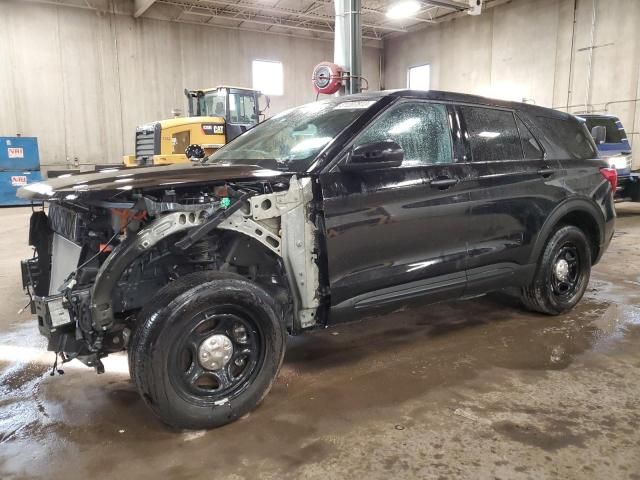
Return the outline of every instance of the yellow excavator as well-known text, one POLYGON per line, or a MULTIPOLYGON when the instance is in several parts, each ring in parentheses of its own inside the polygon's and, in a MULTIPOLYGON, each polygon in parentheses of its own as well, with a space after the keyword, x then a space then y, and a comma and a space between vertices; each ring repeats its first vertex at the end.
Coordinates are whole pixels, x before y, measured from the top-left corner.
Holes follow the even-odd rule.
POLYGON ((137 127, 135 138, 135 154, 122 157, 124 165, 128 167, 182 163, 204 158, 233 139, 258 123, 269 105, 269 97, 262 95, 259 91, 239 87, 219 86, 214 88, 195 90, 184 89, 187 99, 189 116, 152 122, 137 127), (259 102, 263 97, 266 104, 264 110, 260 110, 259 102))

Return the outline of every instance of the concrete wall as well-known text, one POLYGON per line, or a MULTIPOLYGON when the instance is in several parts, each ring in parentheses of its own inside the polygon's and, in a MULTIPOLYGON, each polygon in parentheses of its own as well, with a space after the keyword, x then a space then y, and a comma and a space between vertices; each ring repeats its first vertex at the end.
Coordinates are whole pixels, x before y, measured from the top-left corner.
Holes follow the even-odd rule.
MULTIPOLYGON (((516 100, 529 99, 540 105, 565 109, 569 105, 569 111, 576 112, 585 110, 604 111, 606 102, 640 98, 640 0, 596 0, 596 19, 592 44, 591 37, 594 0, 577 0, 575 32, 573 26, 575 0, 514 0, 509 3, 486 10, 478 17, 462 17, 403 36, 388 40, 385 44, 385 60, 384 81, 386 88, 406 88, 407 69, 411 66, 431 63, 431 88, 479 94, 516 100), (591 45, 598 47, 590 50, 591 45)), ((608 112, 619 115, 631 140, 637 140, 640 129, 640 105, 637 101, 608 105, 608 112)), ((640 142, 636 141, 635 164, 640 167, 640 142)))
MULTIPOLYGON (((321 61, 333 59, 333 42, 184 24, 150 19, 135 19, 129 15, 97 14, 91 10, 3 0, 0 4, 0 135, 38 136, 42 165, 67 166, 77 157, 80 164, 121 162, 121 155, 133 152, 135 126, 145 122, 169 117, 173 108, 186 109, 183 90, 186 86, 203 88, 223 83, 251 87, 251 61, 256 58, 283 61, 285 76, 285 95, 272 98, 270 114, 314 99, 310 79, 313 66, 321 61)), ((367 48, 364 53, 363 70, 372 87, 378 89, 380 49, 367 48)))

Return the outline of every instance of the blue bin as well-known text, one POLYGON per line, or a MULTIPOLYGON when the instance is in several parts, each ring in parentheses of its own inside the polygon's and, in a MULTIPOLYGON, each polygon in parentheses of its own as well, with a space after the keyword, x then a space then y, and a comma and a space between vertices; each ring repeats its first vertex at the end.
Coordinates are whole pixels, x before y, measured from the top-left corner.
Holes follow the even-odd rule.
POLYGON ((40 169, 39 152, 37 138, 33 137, 0 137, 0 206, 30 205, 32 202, 17 198, 16 193, 19 188, 26 185, 38 182, 42 180, 40 169))
POLYGON ((33 137, 0 137, 0 171, 33 171, 40 170, 39 152, 37 138, 33 137))
MULTIPOLYGON (((16 193, 19 188, 23 186, 41 181, 42 179, 40 171, 0 171, 0 206, 8 206, 31 205, 31 201, 26 200, 16 197, 16 193)), ((41 204, 41 202, 32 202, 34 203, 41 204)))

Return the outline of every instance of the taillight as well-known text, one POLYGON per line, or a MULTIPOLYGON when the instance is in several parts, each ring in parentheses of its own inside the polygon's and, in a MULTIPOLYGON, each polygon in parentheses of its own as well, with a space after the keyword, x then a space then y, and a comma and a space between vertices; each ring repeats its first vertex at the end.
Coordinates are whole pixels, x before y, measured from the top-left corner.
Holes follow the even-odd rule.
POLYGON ((611 184, 613 194, 615 194, 617 187, 618 178, 617 177, 617 170, 614 168, 600 168, 600 172, 605 179, 611 184))

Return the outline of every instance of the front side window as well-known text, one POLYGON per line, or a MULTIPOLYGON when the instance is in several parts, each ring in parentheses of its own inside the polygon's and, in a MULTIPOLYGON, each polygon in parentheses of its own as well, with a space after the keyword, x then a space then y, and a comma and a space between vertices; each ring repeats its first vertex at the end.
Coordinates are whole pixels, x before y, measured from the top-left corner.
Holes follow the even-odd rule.
POLYGON ((388 140, 392 140, 399 144, 404 150, 403 166, 416 166, 428 164, 443 164, 452 162, 452 142, 447 117, 446 107, 440 104, 421 102, 404 102, 396 106, 391 107, 378 118, 359 136, 354 145, 356 146, 388 140))
POLYGON ((513 113, 509 111, 482 107, 460 106, 466 125, 467 137, 471 147, 472 158, 474 162, 485 161, 508 160, 523 159, 523 153, 519 135, 513 113))

